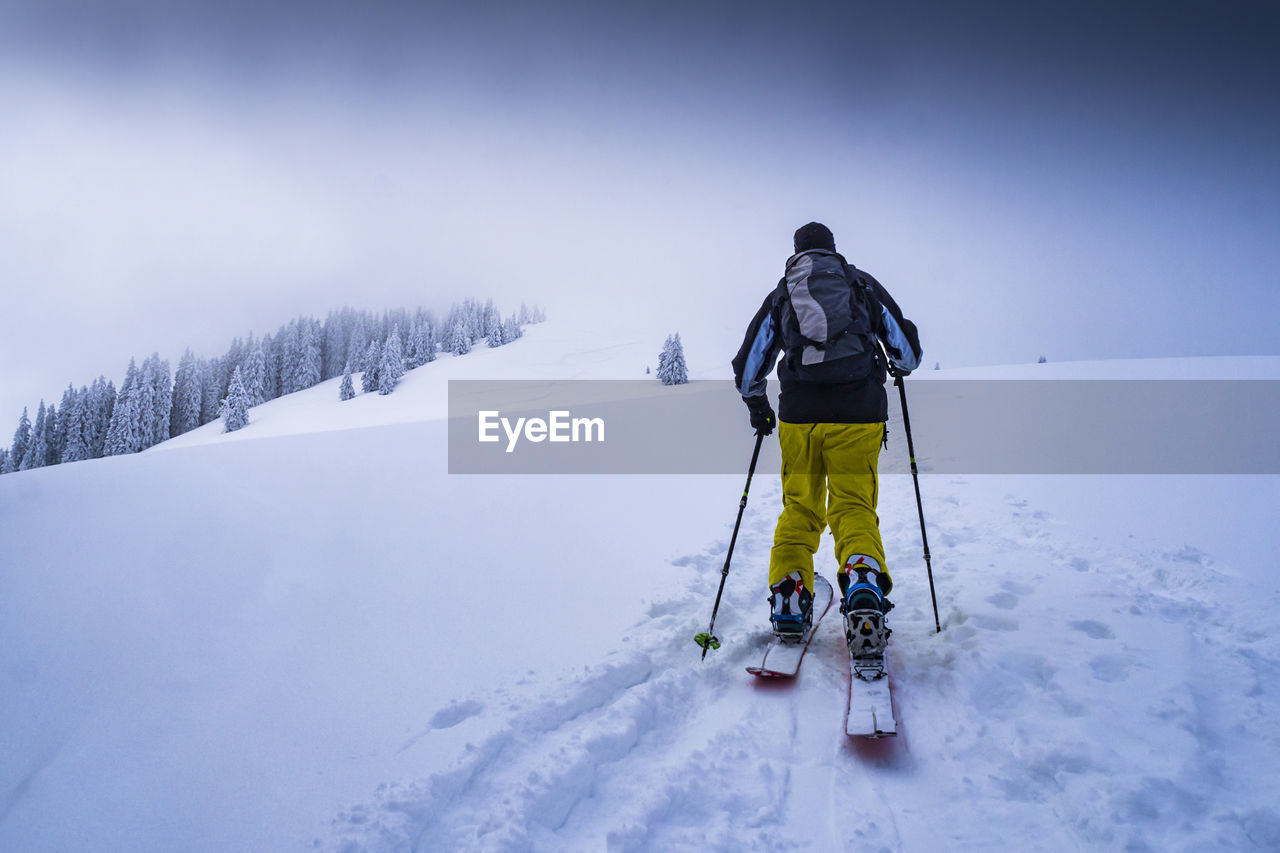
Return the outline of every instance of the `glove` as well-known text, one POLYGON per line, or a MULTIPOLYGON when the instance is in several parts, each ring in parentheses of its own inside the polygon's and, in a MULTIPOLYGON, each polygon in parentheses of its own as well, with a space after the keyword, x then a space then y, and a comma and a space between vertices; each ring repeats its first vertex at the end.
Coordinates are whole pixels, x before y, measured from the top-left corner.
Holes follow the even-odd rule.
POLYGON ((773 431, 777 419, 766 395, 762 394, 743 398, 750 412, 750 424, 758 435, 770 435, 773 431))

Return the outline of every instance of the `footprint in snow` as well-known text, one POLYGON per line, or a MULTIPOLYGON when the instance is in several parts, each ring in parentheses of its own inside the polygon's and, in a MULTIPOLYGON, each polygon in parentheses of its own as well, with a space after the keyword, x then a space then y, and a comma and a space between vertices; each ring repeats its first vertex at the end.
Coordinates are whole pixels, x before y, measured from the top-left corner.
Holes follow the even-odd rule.
POLYGON ((461 702, 455 702, 437 711, 432 717, 429 723, 431 729, 438 730, 452 728, 471 718, 476 716, 484 711, 484 706, 481 702, 473 700, 468 700, 461 702))
POLYGON ((1095 620, 1077 620, 1069 623, 1070 627, 1085 634, 1094 639, 1114 639, 1115 635, 1111 629, 1103 623, 1095 620))
POLYGON ((1101 681, 1112 683, 1127 679, 1131 663, 1123 656, 1112 654, 1096 656, 1089 662, 1094 678, 1101 681))
POLYGON ((1015 595, 1006 591, 987 596, 985 600, 989 603, 1003 610, 1013 610, 1018 604, 1020 599, 1015 595))

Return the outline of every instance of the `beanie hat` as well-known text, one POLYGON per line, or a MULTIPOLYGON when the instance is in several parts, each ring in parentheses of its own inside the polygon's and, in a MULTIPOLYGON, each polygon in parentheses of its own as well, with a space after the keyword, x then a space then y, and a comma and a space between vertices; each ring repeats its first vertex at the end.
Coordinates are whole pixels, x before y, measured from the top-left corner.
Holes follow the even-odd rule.
POLYGON ((824 249, 834 252, 835 246, 833 234, 825 225, 817 222, 810 222, 797 230, 794 234, 794 251, 798 253, 814 249, 824 249))

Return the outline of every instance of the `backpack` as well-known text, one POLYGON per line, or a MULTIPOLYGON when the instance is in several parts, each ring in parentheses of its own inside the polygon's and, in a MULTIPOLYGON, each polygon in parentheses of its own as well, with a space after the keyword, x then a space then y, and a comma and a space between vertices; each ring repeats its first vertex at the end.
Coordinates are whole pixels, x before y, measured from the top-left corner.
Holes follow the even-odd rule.
POLYGON ((881 362, 875 331, 879 310, 874 294, 862 275, 838 253, 815 248, 789 258, 785 274, 778 286, 777 297, 780 330, 788 369, 795 379, 802 382, 831 383, 855 381, 868 376, 881 362))

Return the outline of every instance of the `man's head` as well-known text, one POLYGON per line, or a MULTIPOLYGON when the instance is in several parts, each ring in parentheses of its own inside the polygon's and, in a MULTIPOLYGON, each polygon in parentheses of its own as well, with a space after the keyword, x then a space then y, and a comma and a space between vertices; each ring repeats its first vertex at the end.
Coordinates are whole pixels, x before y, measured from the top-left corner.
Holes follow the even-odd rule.
POLYGON ((824 249, 834 252, 835 246, 833 234, 825 225, 817 222, 810 222, 797 230, 794 234, 794 249, 796 254, 813 249, 824 249))

